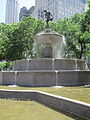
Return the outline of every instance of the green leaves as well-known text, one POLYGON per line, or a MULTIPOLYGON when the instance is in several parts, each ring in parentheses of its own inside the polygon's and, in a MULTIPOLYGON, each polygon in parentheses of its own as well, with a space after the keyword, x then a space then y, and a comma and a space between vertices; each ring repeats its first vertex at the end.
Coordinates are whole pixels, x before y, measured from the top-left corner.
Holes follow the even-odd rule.
POLYGON ((28 17, 24 17, 22 21, 20 23, 12 24, 13 25, 0 24, 0 60, 14 60, 21 59, 32 58, 34 56, 33 49, 33 42, 34 44, 33 39, 34 35, 38 33, 44 29, 45 27, 45 22, 41 20, 35 20, 34 18, 28 17))
POLYGON ((9 70, 7 71, 12 70, 12 63, 10 62, 0 62, 0 71, 3 71, 1 70, 5 71, 9 70))
MULTIPOLYGON (((36 52, 35 51, 33 48, 34 45, 32 44, 34 43, 33 38, 36 34, 42 31, 46 28, 46 24, 45 22, 41 20, 37 20, 31 17, 24 17, 22 21, 21 22, 10 25, 7 25, 3 23, 0 24, 0 60, 13 60, 22 59, 31 58, 35 57, 36 52)), ((65 48, 65 53, 64 57, 75 58, 88 58, 90 53, 90 8, 84 13, 82 14, 77 14, 75 15, 71 18, 70 19, 66 18, 65 19, 59 20, 56 22, 50 22, 49 25, 51 29, 65 36, 67 45, 65 48)), ((43 46, 39 46, 38 48, 40 53, 43 48, 43 46)), ((89 1, 89 5, 90 7, 90 2, 89 1)), ((41 52, 40 54, 42 54, 41 52)))
POLYGON ((72 18, 68 19, 64 18, 66 19, 59 20, 55 23, 50 23, 50 26, 52 30, 59 32, 59 33, 64 35, 66 39, 67 46, 65 48, 65 53, 64 57, 75 58, 80 58, 78 59, 84 58, 88 58, 87 53, 89 53, 90 49, 89 50, 90 46, 90 7, 89 10, 86 11, 86 13, 80 14, 75 14, 72 18))

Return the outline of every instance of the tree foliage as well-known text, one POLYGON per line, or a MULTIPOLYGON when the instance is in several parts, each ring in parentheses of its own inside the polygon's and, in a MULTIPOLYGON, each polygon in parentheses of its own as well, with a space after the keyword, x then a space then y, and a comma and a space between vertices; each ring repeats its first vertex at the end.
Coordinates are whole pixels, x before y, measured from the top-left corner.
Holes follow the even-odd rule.
POLYGON ((33 39, 34 35, 44 29, 44 26, 45 22, 40 20, 34 20, 36 19, 29 17, 27 17, 25 18, 19 23, 10 25, 2 24, 0 26, 0 57, 1 55, 0 60, 15 60, 27 58, 32 58, 33 56, 33 39))
MULTIPOLYGON (((7 25, 3 23, 0 24, 0 60, 16 60, 35 57, 35 53, 33 49, 33 39, 34 35, 44 30, 46 26, 45 22, 41 20, 37 20, 33 18, 29 17, 25 17, 21 22, 9 25, 7 25)), ((56 22, 50 22, 50 28, 55 31, 59 33, 64 35, 66 39, 67 46, 65 48, 65 53, 64 57, 73 58, 77 58, 81 59, 82 58, 86 58, 90 57, 90 0, 89 2, 89 8, 85 13, 81 14, 77 14, 73 16, 69 19, 67 18, 60 20, 59 20, 56 22)), ((44 48, 40 46, 40 50, 44 48)))
POLYGON ((89 8, 85 13, 81 14, 76 14, 72 17, 69 19, 66 18, 62 20, 59 20, 55 23, 51 23, 50 25, 52 30, 54 30, 65 36, 67 45, 65 48, 65 53, 64 57, 75 58, 79 58, 79 59, 83 58, 87 58, 90 57, 90 1, 89 4, 89 8))

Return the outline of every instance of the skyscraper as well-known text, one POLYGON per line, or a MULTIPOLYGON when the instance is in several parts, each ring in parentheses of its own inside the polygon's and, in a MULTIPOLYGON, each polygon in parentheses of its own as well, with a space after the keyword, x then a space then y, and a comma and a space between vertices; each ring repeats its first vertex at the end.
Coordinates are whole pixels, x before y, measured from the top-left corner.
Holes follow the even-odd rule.
POLYGON ((5 23, 8 24, 14 23, 19 21, 19 7, 18 0, 7 0, 6 5, 6 12, 5 19, 5 23))
POLYGON ((81 13, 85 11, 85 8, 86 0, 35 0, 35 15, 37 19, 43 19, 44 21, 44 10, 46 10, 50 12, 51 12, 51 13, 54 17, 54 21, 57 21, 58 19, 69 18, 75 14, 77 13, 81 13))
POLYGON ((34 13, 35 11, 35 6, 32 6, 29 10, 25 7, 22 7, 20 10, 19 17, 19 21, 21 21, 23 17, 27 17, 30 16, 35 17, 34 13))

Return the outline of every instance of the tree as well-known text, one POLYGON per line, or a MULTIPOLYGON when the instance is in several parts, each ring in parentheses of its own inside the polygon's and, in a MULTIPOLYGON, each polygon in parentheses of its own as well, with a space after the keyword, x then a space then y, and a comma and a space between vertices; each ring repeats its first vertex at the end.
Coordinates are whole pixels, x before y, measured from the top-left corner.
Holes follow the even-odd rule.
POLYGON ((80 58, 82 58, 83 54, 83 53, 87 55, 86 57, 85 55, 86 58, 89 57, 88 54, 89 52, 90 54, 90 48, 89 50, 90 46, 90 0, 88 2, 88 6, 89 8, 85 13, 83 18, 80 24, 81 26, 80 30, 81 29, 82 36, 80 36, 79 41, 79 42, 81 46, 81 53, 80 58))
POLYGON ((34 20, 36 19, 29 17, 25 17, 27 18, 23 18, 23 20, 19 23, 14 24, 10 25, 2 24, 0 26, 0 32, 2 40, 0 40, 0 46, 3 46, 0 48, 3 48, 3 53, 1 50, 0 49, 1 53, 2 58, 0 59, 11 60, 17 60, 27 58, 33 58, 35 56, 33 52, 33 39, 34 35, 43 30, 45 26, 45 22, 41 20, 34 20), (4 57, 3 55, 4 52, 4 57))
MULTIPOLYGON (((8 25, 1 23, 0 26, 0 60, 4 60, 2 59, 9 60, 16 60, 28 58, 32 58, 36 57, 36 54, 34 48, 33 50, 34 44, 33 37, 38 33, 44 30, 46 26, 45 22, 41 20, 37 20, 31 17, 26 17, 20 22, 15 24, 9 25, 8 25)), ((66 18, 61 20, 59 20, 56 22, 50 22, 49 25, 51 29, 65 36, 67 45, 65 48, 65 53, 64 57, 75 58, 87 58, 89 55, 90 51, 89 47, 90 49, 90 1, 89 4, 89 9, 83 14, 77 14, 70 18, 71 19, 66 18)), ((43 49, 43 46, 39 46, 39 50, 43 49)))
POLYGON ((1 23, 0 26, 0 57, 1 55, 0 60, 5 60, 6 58, 7 48, 10 46, 9 38, 11 35, 12 31, 12 27, 9 25, 8 25, 1 23), (9 45, 6 44, 8 44, 9 42, 9 45))
POLYGON ((67 46, 65 48, 65 53, 64 57, 77 58, 81 59, 82 57, 85 58, 86 58, 89 52, 88 50, 90 49, 87 47, 90 47, 89 44, 90 46, 90 26, 89 28, 90 24, 89 25, 90 21, 89 16, 90 17, 88 10, 86 13, 82 14, 76 14, 72 17, 70 19, 66 19, 66 18, 62 20, 59 20, 55 23, 51 23, 50 26, 52 30, 59 32, 59 33, 64 35, 66 39, 67 46), (86 26, 86 28, 84 24, 88 25, 86 26), (85 17, 86 16, 87 16, 89 17, 85 17), (86 31, 83 31, 84 30, 86 31))

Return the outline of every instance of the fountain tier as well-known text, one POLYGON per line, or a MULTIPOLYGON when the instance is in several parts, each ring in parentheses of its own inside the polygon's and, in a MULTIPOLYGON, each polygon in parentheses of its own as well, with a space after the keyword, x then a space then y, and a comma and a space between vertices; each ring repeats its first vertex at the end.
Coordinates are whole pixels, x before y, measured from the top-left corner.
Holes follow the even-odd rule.
POLYGON ((34 41, 35 42, 41 44, 43 44, 45 47, 43 54, 44 54, 44 58, 52 58, 53 57, 52 50, 53 52, 53 48, 52 45, 57 43, 60 44, 60 49, 64 44, 65 46, 65 43, 64 36, 52 31, 48 29, 45 30, 45 31, 36 35, 35 34, 34 41))
POLYGON ((16 71, 23 71, 38 70, 85 70, 85 61, 83 60, 69 59, 56 59, 52 58, 54 59, 50 58, 41 58, 37 59, 24 60, 20 60, 13 62, 13 70, 16 71))
POLYGON ((52 44, 64 42, 63 39, 63 35, 61 35, 55 32, 51 31, 48 29, 43 32, 36 35, 35 34, 34 40, 35 42, 46 45, 47 44, 51 44, 52 46, 52 44))
POLYGON ((59 72, 55 71, 47 70, 48 71, 44 70, 37 70, 39 71, 35 70, 37 71, 33 70, 35 71, 18 71, 16 75, 15 72, 0 72, 0 76, 1 76, 0 80, 0 84, 5 85, 11 85, 26 86, 35 86, 33 87, 39 86, 43 86, 41 87, 46 86, 73 86, 86 85, 90 85, 90 71, 71 71, 73 70, 69 71, 71 70, 67 71, 68 70, 64 71, 66 70, 58 71, 59 72))

